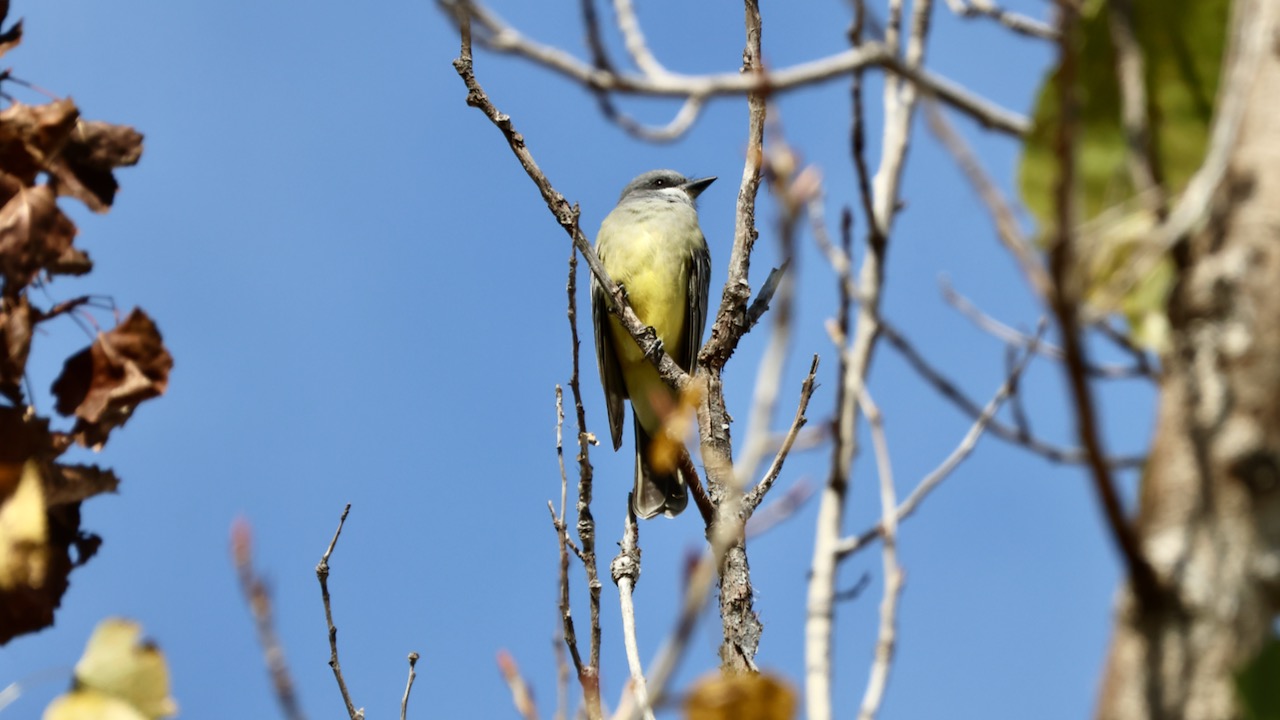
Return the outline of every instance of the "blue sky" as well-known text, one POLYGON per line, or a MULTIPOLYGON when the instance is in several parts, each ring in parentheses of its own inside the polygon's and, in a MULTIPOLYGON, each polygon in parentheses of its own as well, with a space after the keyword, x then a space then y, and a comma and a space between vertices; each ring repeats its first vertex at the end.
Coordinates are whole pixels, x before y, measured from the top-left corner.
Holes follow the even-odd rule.
MULTIPOLYGON (((13 4, 27 24, 24 45, 4 58, 18 76, 75 99, 87 117, 134 125, 147 136, 142 164, 119 174, 123 188, 110 215, 74 211, 96 271, 50 285, 53 298, 108 292, 122 309, 141 305, 156 319, 176 360, 168 395, 145 406, 97 458, 124 478, 120 494, 87 502, 83 525, 106 538, 100 554, 75 574, 54 628, 0 649, 0 684, 24 679, 28 694, 0 715, 32 718, 61 687, 95 622, 116 613, 139 619, 167 653, 183 718, 271 717, 276 708, 228 554, 229 526, 241 515, 254 526, 258 562, 273 586, 279 629, 305 707, 313 718, 341 715, 314 570, 346 502, 354 508, 332 562, 331 585, 345 673, 356 702, 378 718, 397 712, 410 650, 422 653, 411 713, 419 717, 514 717, 493 657, 507 648, 526 671, 545 717, 554 709, 555 543, 545 504, 560 493, 554 446, 554 386, 570 374, 564 287, 569 244, 494 128, 471 107, 451 66, 458 40, 431 2, 213 4, 67 1, 13 4)), ((1092 709, 1107 639, 1118 566, 1084 475, 989 439, 902 529, 901 558, 906 574, 898 652, 883 718, 959 716, 1076 718, 1092 709)), ((889 261, 885 314, 971 394, 985 400, 1002 381, 1004 348, 945 305, 937 286, 940 276, 1006 323, 1032 328, 1041 312, 997 242, 991 225, 946 152, 924 131, 911 150, 889 261)), ((602 119, 587 92, 527 63, 478 51, 476 73, 496 104, 512 116, 544 170, 594 231, 630 177, 656 166, 723 178, 701 197, 701 220, 713 254, 713 289, 723 284, 745 142, 745 103, 732 98, 713 102, 687 138, 669 146, 640 145, 602 119)), ((939 2, 926 65, 1012 109, 1027 112, 1051 50, 983 21, 959 21, 939 2)), ((802 675, 803 607, 816 500, 749 548, 764 636, 757 662, 797 683, 802 675)), ((970 424, 884 347, 875 361, 871 389, 884 412, 901 495, 950 451, 970 424)), ((661 0, 638 8, 655 54, 674 71, 734 71, 742 54, 741 6, 661 0)), ((840 80, 784 96, 773 109, 793 147, 824 172, 830 218, 857 199, 848 149, 848 84, 840 80)), ((651 659, 675 616, 685 556, 702 545, 697 513, 642 525, 643 575, 638 590, 641 657, 651 659)), ((832 409, 834 354, 822 323, 834 314, 834 280, 806 235, 798 270, 800 320, 776 425, 782 428, 813 352, 825 368, 808 414, 815 425, 832 409)), ((844 564, 842 587, 870 574, 867 593, 837 609, 837 716, 854 717, 872 654, 882 571, 874 550, 844 564)), ((827 0, 765 6, 764 58, 775 68, 843 49, 848 4, 827 0)), ((1142 385, 1099 386, 1108 441, 1115 451, 1140 452, 1149 436, 1154 395, 1142 385)), ((633 458, 601 448, 593 452, 602 569, 619 537, 633 458)), ((584 55, 576 2, 506 2, 493 7, 531 36, 584 55)), ((1073 428, 1059 368, 1038 360, 1024 388, 1037 431, 1064 442, 1073 428)), ((90 339, 68 321, 39 336, 29 368, 34 387, 48 388, 66 356, 90 339)), ((724 376, 740 439, 764 333, 748 336, 724 376)), ((605 580, 604 697, 615 703, 626 679, 615 589, 605 580)), ((1011 187, 1018 147, 953 116, 1003 187, 1011 187)), ((879 507, 870 455, 858 462, 846 529, 855 532, 875 520, 879 507)), ((716 666, 717 619, 708 615, 682 667, 682 684, 716 666)), ((826 450, 793 456, 778 489, 825 478, 826 450)), ((756 281, 774 264, 775 205, 762 195, 756 281)), ((589 428, 602 435, 607 424, 592 357, 582 356, 589 428)), ((666 119, 673 103, 626 100, 625 107, 654 122, 666 119)), ((870 140, 877 145, 879 82, 872 76, 870 140)), ((1042 17, 1046 3, 1022 0, 1008 6, 1042 17)), ((582 583, 573 585, 576 617, 587 617, 582 583)))

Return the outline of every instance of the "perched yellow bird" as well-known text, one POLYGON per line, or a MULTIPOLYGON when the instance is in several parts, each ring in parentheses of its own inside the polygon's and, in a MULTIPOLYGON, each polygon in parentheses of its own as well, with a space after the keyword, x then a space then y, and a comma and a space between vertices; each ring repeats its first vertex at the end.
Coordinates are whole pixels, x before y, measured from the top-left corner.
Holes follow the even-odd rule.
MULTIPOLYGON (((693 371, 705 324, 709 291, 710 253, 697 219, 696 198, 716 179, 712 177, 691 180, 672 170, 654 170, 638 176, 624 188, 618 203, 601 224, 595 249, 609 276, 624 288, 630 303, 640 320, 653 329, 668 354, 686 371, 693 371)), ((679 469, 654 470, 649 452, 654 437, 661 431, 667 414, 679 404, 674 391, 666 385, 625 328, 609 312, 609 297, 592 277, 592 311, 599 369, 606 399, 610 429, 615 451, 622 446, 623 399, 630 399, 633 412, 636 454, 632 507, 637 516, 648 519, 660 513, 675 517, 689 502, 686 481, 679 469)))

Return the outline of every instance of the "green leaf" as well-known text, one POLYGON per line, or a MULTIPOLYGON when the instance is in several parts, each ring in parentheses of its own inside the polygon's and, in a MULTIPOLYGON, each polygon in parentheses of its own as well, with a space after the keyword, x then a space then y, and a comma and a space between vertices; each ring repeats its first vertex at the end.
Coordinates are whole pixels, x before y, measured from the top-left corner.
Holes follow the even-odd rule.
MULTIPOLYGON (((1157 223, 1146 204, 1137 201, 1127 162, 1128 149, 1121 117, 1121 96, 1107 2, 1088 0, 1072 41, 1076 49, 1078 113, 1076 198, 1079 245, 1085 300, 1095 302, 1110 295, 1099 290, 1119 285, 1128 291, 1114 304, 1099 308, 1108 313, 1120 309, 1129 321, 1133 341, 1151 349, 1162 349, 1166 341, 1165 301, 1176 276, 1167 258, 1144 278, 1120 277, 1132 271, 1129 261, 1157 223)), ((1143 54, 1153 170, 1168 196, 1180 194, 1205 156, 1227 33, 1230 0, 1132 0, 1134 34, 1143 54)), ((1059 99, 1060 68, 1052 69, 1041 87, 1019 169, 1019 184, 1024 203, 1035 219, 1043 239, 1055 225, 1054 196, 1060 165, 1053 146, 1060 122, 1059 99)))
MULTIPOLYGON (((1143 54, 1153 159, 1166 192, 1179 194, 1204 158, 1227 34, 1229 0, 1132 0, 1135 35, 1143 54)), ((1076 189, 1084 222, 1131 199, 1135 193, 1126 166, 1127 150, 1121 118, 1121 103, 1107 5, 1100 0, 1091 0, 1086 5, 1074 41, 1077 52, 1077 91, 1079 99, 1078 167, 1079 185, 1076 189)), ((1023 199, 1043 230, 1053 226, 1054 213, 1053 194, 1059 167, 1053 148, 1059 117, 1059 68, 1052 69, 1041 88, 1019 170, 1019 181, 1023 199)))
POLYGON ((1256 657, 1243 668, 1236 676, 1236 686, 1243 720, 1280 720, 1280 639, 1272 637, 1256 657))

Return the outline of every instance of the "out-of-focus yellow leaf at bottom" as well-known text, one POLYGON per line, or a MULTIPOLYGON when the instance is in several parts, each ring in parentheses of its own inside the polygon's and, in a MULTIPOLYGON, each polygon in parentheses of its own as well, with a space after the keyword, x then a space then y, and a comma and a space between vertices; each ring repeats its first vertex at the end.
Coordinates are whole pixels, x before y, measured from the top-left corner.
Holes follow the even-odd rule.
POLYGON ((705 677, 696 684, 686 700, 685 707, 687 720, 792 720, 795 714, 796 700, 795 693, 785 681, 767 674, 751 674, 725 675, 717 673, 705 677))
POLYGON ((83 689, 73 691, 57 698, 48 706, 43 716, 43 720, 148 720, 148 718, 128 703, 116 697, 92 689, 83 689))
POLYGON ((170 696, 168 668, 162 652, 154 644, 144 641, 141 626, 134 622, 119 618, 109 618, 100 622, 87 644, 85 651, 75 668, 76 689, 57 699, 46 710, 43 720, 154 720, 175 715, 178 710, 176 703, 170 696), (128 709, 133 714, 122 714, 128 709))
POLYGON ((10 590, 20 586, 35 588, 43 586, 47 570, 48 550, 47 542, 48 532, 46 508, 43 484, 37 462, 29 459, 22 467, 16 485, 0 506, 0 589, 10 590))

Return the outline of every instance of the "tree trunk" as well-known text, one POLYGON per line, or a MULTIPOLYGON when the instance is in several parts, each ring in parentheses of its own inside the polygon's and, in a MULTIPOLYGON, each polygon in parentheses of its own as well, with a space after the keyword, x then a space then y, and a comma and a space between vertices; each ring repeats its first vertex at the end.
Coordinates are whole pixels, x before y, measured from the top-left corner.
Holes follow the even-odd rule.
MULTIPOLYGON (((1122 591, 1098 711, 1102 720, 1172 719, 1221 720, 1240 717, 1234 686, 1234 673, 1263 646, 1280 605, 1280 111, 1280 61, 1271 22, 1266 45, 1246 97, 1247 103, 1229 172, 1216 197, 1210 222, 1177 251, 1180 280, 1169 303, 1174 342, 1165 362, 1156 432, 1142 488, 1137 529, 1142 546, 1167 591, 1153 607, 1142 607, 1128 587, 1122 591)), ((1262 4, 1276 0, 1237 0, 1234 45, 1267 12, 1262 4)))

